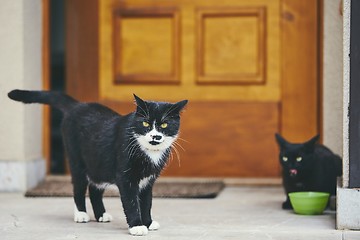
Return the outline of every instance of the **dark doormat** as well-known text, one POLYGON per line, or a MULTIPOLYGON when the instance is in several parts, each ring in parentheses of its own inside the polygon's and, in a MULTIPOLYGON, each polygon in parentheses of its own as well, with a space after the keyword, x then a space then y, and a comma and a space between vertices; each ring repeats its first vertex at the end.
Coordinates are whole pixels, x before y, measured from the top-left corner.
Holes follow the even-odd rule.
MULTIPOLYGON (((190 181, 186 179, 183 181, 177 179, 175 180, 164 180, 156 182, 153 189, 153 197, 164 198, 214 198, 221 192, 225 185, 221 180, 210 180, 196 179, 190 181)), ((29 190, 25 194, 26 197, 73 197, 71 181, 69 177, 50 177, 34 188, 29 190)), ((110 186, 106 188, 104 195, 106 197, 119 197, 119 193, 116 186, 110 186)))

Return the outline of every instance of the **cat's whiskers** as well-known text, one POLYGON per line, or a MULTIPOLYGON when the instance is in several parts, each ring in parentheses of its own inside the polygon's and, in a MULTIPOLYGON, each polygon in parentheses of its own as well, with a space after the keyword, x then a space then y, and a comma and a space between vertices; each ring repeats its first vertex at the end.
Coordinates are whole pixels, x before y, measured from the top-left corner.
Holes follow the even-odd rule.
POLYGON ((134 145, 130 150, 128 155, 130 159, 131 158, 133 157, 138 153, 137 149, 138 151, 139 147, 140 146, 134 145))
POLYGON ((178 161, 178 165, 180 168, 181 164, 180 156, 179 152, 175 146, 173 146, 173 149, 175 153, 176 157, 178 161))
POLYGON ((180 147, 184 152, 185 150, 181 145, 181 144, 176 141, 174 141, 173 143, 173 147, 174 145, 180 147))
POLYGON ((128 150, 129 148, 130 150, 129 146, 130 147, 138 140, 135 138, 131 140, 124 150, 124 152, 128 150))
POLYGON ((135 137, 134 138, 134 134, 132 131, 131 133, 129 132, 124 134, 126 135, 125 136, 129 138, 130 139, 134 139, 135 137))
POLYGON ((137 154, 135 153, 139 153, 138 152, 137 150, 141 149, 140 145, 136 143, 135 143, 130 147, 129 152, 129 158, 131 158, 137 154))
POLYGON ((174 151, 172 148, 169 154, 168 163, 167 161, 166 167, 170 165, 174 160, 174 151))
MULTIPOLYGON (((183 141, 187 143, 191 143, 190 142, 180 137, 179 137, 176 139, 183 141)), ((179 134, 180 134, 180 133, 179 132, 179 134)))
POLYGON ((133 129, 137 128, 135 127, 129 127, 125 128, 126 132, 125 130, 125 136, 129 138, 130 139, 135 138, 134 134, 134 130, 133 129))
POLYGON ((173 160, 174 159, 172 151, 170 151, 169 158, 169 162, 170 164, 173 160))
POLYGON ((136 145, 131 145, 133 146, 129 149, 128 154, 129 158, 133 157, 134 156, 135 156, 136 149, 136 145))
POLYGON ((181 163, 180 158, 180 154, 178 149, 176 148, 179 147, 184 151, 185 151, 184 149, 178 142, 174 141, 171 146, 171 150, 172 150, 170 153, 173 160, 173 155, 172 153, 174 152, 178 161, 178 162, 179 168, 181 164, 180 161, 181 163))
POLYGON ((129 158, 133 157, 138 151, 136 150, 141 149, 140 145, 138 144, 137 139, 135 135, 131 135, 132 140, 130 141, 128 145, 125 149, 125 151, 128 150, 128 154, 129 158))

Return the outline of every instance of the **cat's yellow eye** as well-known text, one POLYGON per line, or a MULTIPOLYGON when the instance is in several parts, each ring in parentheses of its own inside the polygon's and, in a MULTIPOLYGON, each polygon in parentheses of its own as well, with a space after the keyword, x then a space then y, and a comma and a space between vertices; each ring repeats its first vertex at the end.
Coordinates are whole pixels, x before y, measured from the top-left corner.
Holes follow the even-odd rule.
POLYGON ((286 157, 282 157, 282 159, 284 162, 288 161, 288 158, 286 157))
POLYGON ((302 157, 297 157, 296 160, 298 162, 302 161, 302 157))
POLYGON ((149 123, 144 121, 143 124, 144 127, 149 127, 151 125, 149 123))
POLYGON ((159 126, 161 126, 161 128, 165 128, 169 125, 167 123, 163 123, 159 126))

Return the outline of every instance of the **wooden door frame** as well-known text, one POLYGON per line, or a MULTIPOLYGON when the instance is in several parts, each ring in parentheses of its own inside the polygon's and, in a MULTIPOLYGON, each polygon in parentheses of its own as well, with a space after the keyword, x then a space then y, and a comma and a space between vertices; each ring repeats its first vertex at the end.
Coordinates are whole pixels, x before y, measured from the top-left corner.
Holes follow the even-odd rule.
MULTIPOLYGON (((322 126, 321 109, 322 83, 322 24, 323 20, 322 7, 322 0, 281 0, 281 62, 282 70, 281 74, 282 90, 282 99, 280 122, 280 133, 292 141, 301 141, 321 132, 322 126), (311 99, 312 104, 310 106, 299 100, 303 91, 307 92, 311 99), (313 61, 310 65, 306 62, 301 62, 304 52, 313 57, 313 61), (306 73, 307 77, 299 79, 299 72, 306 73), (310 36, 306 39, 302 38, 306 34, 310 36), (313 121, 315 124, 306 124, 313 121), (300 117, 303 121, 297 121, 300 117), (309 9, 313 11, 303 11, 309 9)), ((99 48, 99 37, 100 31, 98 22, 99 14, 99 1, 78 0, 76 1, 66 0, 66 19, 77 20, 77 25, 71 21, 65 22, 66 31, 74 34, 66 34, 66 45, 71 54, 66 54, 67 69, 66 73, 67 93, 83 101, 99 101, 99 86, 98 82, 100 69, 99 48), (87 53, 87 59, 79 58, 83 52, 87 53), (80 19, 77 15, 85 16, 80 19), (70 86, 74 84, 81 87, 70 86), (82 7, 85 2, 87 7, 82 7)), ((50 89, 49 39, 49 0, 42 0, 43 6, 43 89, 50 89)), ((47 160, 48 174, 50 169, 50 116, 47 108, 44 112, 44 155, 47 160)))
MULTIPOLYGON (((50 0, 42 0, 42 81, 43 87, 42 85, 43 90, 50 90, 50 28, 50 0)), ((46 162, 46 173, 48 176, 51 172, 51 161, 50 128, 50 110, 48 106, 44 106, 42 121, 43 119, 43 156, 46 162)))

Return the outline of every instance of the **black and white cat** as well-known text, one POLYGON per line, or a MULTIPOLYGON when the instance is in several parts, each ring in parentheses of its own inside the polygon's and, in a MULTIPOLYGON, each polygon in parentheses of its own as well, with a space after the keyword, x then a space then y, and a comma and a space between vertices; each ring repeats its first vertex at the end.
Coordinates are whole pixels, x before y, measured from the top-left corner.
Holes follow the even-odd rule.
POLYGON ((63 112, 62 131, 65 148, 69 161, 73 184, 75 207, 74 222, 88 222, 90 218, 86 211, 85 200, 85 194, 88 187, 89 194, 95 217, 98 222, 108 222, 112 220, 112 216, 106 212, 102 199, 105 187, 110 184, 116 184, 120 192, 122 203, 131 235, 146 235, 149 230, 156 230, 160 227, 159 223, 153 220, 151 216, 152 196, 152 188, 155 181, 166 164, 173 145, 178 137, 180 124, 180 113, 189 101, 185 100, 173 104, 162 102, 145 101, 134 95, 137 107, 135 112, 123 116, 98 103, 81 103, 67 95, 55 92, 37 91, 13 90, 8 95, 11 99, 25 103, 43 103, 59 109, 63 112))
POLYGON ((317 144, 319 137, 318 135, 303 143, 290 143, 278 134, 276 134, 276 139, 280 149, 279 160, 282 167, 282 171, 283 185, 287 196, 286 200, 282 205, 282 209, 292 209, 288 194, 292 192, 308 191, 327 192, 332 195, 336 195, 336 186, 337 176, 342 176, 342 160, 339 156, 335 154, 329 149, 323 145, 317 144))

